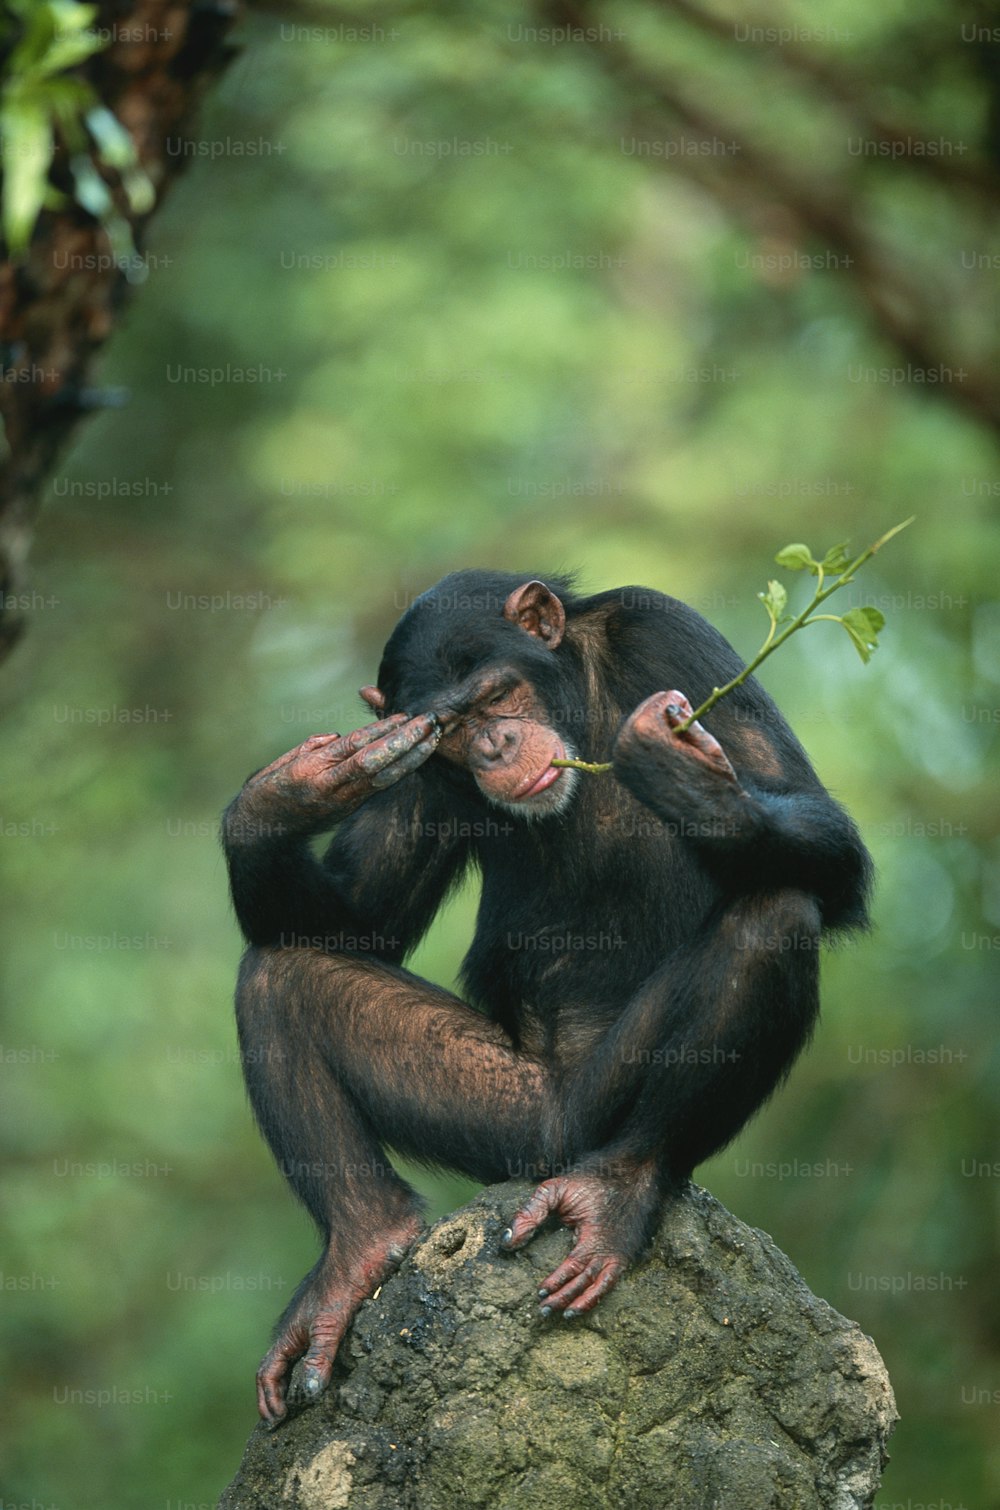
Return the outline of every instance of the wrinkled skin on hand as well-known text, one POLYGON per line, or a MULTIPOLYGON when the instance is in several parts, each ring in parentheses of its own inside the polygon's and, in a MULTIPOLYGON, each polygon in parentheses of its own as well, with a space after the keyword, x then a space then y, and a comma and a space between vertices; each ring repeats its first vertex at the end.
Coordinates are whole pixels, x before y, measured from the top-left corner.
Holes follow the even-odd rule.
POLYGON ((390 786, 424 763, 433 753, 441 737, 441 727, 433 715, 408 716, 399 713, 342 736, 336 733, 314 735, 251 777, 243 789, 240 801, 241 819, 245 825, 280 825, 285 833, 311 832, 324 821, 335 821, 351 814, 376 792, 390 786))
POLYGON ((707 825, 718 835, 736 834, 753 815, 753 806, 719 741, 696 721, 686 731, 678 728, 693 712, 688 698, 678 691, 658 692, 639 705, 623 725, 612 750, 615 775, 645 805, 652 806, 662 820, 684 834, 686 825, 707 825))
POLYGON ((637 707, 624 724, 615 743, 614 758, 616 766, 647 758, 654 750, 662 768, 669 769, 671 777, 689 790, 704 791, 704 785, 697 785, 700 776, 710 773, 736 783, 736 775, 719 742, 696 721, 686 731, 678 728, 694 711, 688 698, 680 691, 654 693, 637 707))
POLYGON ((643 1250, 661 1204, 654 1164, 623 1160, 613 1172, 599 1173, 582 1169, 544 1181, 516 1215, 501 1240, 505 1251, 518 1251, 551 1220, 568 1227, 574 1235, 574 1244, 568 1256, 544 1281, 538 1292, 543 1318, 560 1311, 567 1320, 593 1310, 643 1250))

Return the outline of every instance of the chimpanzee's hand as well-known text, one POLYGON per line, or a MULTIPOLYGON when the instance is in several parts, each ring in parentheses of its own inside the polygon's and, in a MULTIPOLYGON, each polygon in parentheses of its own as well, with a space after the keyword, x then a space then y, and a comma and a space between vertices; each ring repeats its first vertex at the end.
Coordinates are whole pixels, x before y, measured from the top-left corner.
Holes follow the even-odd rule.
POLYGON ((329 822, 348 816, 376 792, 388 787, 424 763, 434 751, 441 736, 439 722, 430 714, 412 718, 398 713, 343 736, 334 733, 315 735, 249 778, 239 798, 240 821, 252 830, 276 829, 287 834, 313 832, 329 822))
POLYGON ((696 721, 685 731, 676 732, 678 728, 694 711, 687 697, 680 691, 654 693, 637 707, 622 727, 617 739, 614 752, 616 767, 620 759, 626 762, 651 750, 676 754, 679 758, 678 771, 692 761, 734 782, 738 781, 733 768, 718 741, 696 721))
POLYGON ((647 806, 665 821, 681 823, 735 818, 747 799, 733 768, 719 742, 697 722, 682 732, 677 728, 693 711, 689 700, 679 691, 657 692, 640 704, 623 725, 612 750, 615 775, 647 806))

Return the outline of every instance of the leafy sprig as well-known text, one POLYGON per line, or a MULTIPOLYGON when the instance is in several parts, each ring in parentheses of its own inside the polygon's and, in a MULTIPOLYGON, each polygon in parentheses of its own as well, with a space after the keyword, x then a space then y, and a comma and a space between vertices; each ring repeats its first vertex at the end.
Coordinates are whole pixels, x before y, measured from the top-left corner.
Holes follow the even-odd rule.
POLYGON ((66 200, 48 179, 57 141, 65 144, 76 202, 98 221, 110 240, 112 252, 133 279, 142 277, 141 267, 137 268, 131 226, 119 209, 99 166, 117 173, 130 213, 141 216, 154 206, 155 188, 139 162, 131 136, 114 115, 102 105, 90 83, 71 71, 107 44, 95 24, 98 7, 69 0, 6 0, 5 9, 14 16, 18 38, 5 65, 6 79, 0 92, 0 143, 3 155, 3 178, 0 220, 9 253, 17 258, 26 252, 41 209, 59 207, 66 200))
MULTIPOLYGON (((769 617, 770 626, 766 639, 756 655, 737 676, 721 687, 714 687, 708 698, 675 728, 681 733, 713 709, 719 701, 748 679, 762 662, 795 633, 813 623, 828 621, 842 624, 864 663, 868 663, 878 644, 878 636, 885 625, 885 616, 872 606, 855 607, 840 615, 814 611, 830 597, 852 581, 856 572, 892 538, 914 521, 912 516, 887 532, 854 559, 849 556, 846 544, 839 544, 828 550, 821 560, 817 560, 803 543, 793 543, 780 550, 775 557, 776 564, 790 571, 807 571, 817 579, 813 598, 796 616, 787 611, 788 593, 780 581, 769 580, 766 591, 757 594, 769 617)), ((602 773, 612 769, 611 763, 595 763, 573 760, 554 760, 552 766, 578 769, 592 773, 602 773)))

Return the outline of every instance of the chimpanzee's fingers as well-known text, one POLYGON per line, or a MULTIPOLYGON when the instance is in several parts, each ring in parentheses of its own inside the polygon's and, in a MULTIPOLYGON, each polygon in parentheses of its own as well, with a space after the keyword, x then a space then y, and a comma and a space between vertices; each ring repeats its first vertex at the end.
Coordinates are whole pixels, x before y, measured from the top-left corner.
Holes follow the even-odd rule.
POLYGON ((284 1378, 286 1371, 286 1365, 275 1363, 265 1372, 257 1373, 257 1395, 258 1411, 263 1421, 270 1427, 277 1425, 285 1416, 286 1408, 284 1401, 284 1378))
POLYGON ((257 1396, 259 1413, 266 1423, 273 1428, 286 1414, 285 1392, 287 1376, 295 1359, 301 1355, 305 1342, 304 1334, 300 1341, 292 1333, 285 1333, 267 1353, 257 1372, 257 1396))
POLYGON ((436 730, 434 734, 406 754, 397 759, 383 770, 376 773, 370 780, 371 787, 377 790, 382 790, 394 784, 404 776, 423 765, 436 748, 441 736, 440 730, 436 730))
MULTIPOLYGON (((685 695, 677 691, 670 691, 664 695, 666 700, 663 709, 663 716, 668 726, 673 730, 677 730, 681 724, 691 717, 694 710, 685 695)), ((705 754, 711 754, 722 749, 718 742, 699 722, 695 721, 686 729, 681 732, 681 737, 705 754)))
POLYGON ((573 1300, 573 1304, 562 1311, 565 1319, 570 1320, 593 1309, 604 1295, 614 1288, 625 1268, 624 1262, 617 1259, 607 1259, 602 1263, 598 1262, 596 1273, 591 1284, 573 1300))
POLYGON ((564 1311, 571 1307, 574 1314, 590 1308, 612 1285, 625 1266, 621 1260, 606 1256, 587 1256, 585 1251, 574 1263, 575 1272, 562 1283, 558 1283, 558 1277, 565 1269, 565 1264, 548 1279, 543 1287, 549 1292, 542 1297, 542 1314, 547 1315, 554 1311, 564 1311), (601 1282, 604 1286, 587 1305, 582 1304, 582 1297, 590 1295, 601 1282))
POLYGON ((406 726, 409 721, 407 714, 395 714, 388 718, 379 720, 356 730, 343 737, 345 751, 353 752, 368 746, 406 726))
MULTIPOLYGON (((558 1304, 552 1305, 558 1295, 576 1284, 571 1294, 579 1293, 589 1281, 584 1277, 589 1264, 601 1262, 595 1258, 593 1246, 585 1240, 581 1241, 577 1232, 574 1245, 566 1259, 545 1279, 538 1293, 545 1306, 561 1308, 558 1304), (582 1277, 582 1283, 575 1284, 582 1277)), ((568 1303, 568 1294, 563 1304, 568 1303)))
POLYGON ((632 744, 636 740, 643 742, 662 742, 665 722, 667 724, 666 705, 671 698, 671 694, 661 691, 650 695, 637 706, 625 721, 619 733, 618 744, 632 744))
POLYGON ((322 1344, 315 1342, 304 1360, 304 1372, 302 1378, 302 1388, 310 1402, 317 1399, 326 1389, 330 1381, 337 1344, 334 1344, 332 1353, 322 1344))
POLYGON ((388 767, 395 773, 389 781, 379 782, 379 786, 389 785, 406 771, 398 771, 398 761, 416 747, 420 747, 423 760, 433 751, 441 734, 433 721, 425 717, 410 719, 404 715, 394 715, 392 719, 360 729, 345 737, 329 755, 329 764, 318 773, 323 790, 331 794, 356 784, 360 793, 376 785, 372 775, 388 767), (432 739, 428 748, 423 747, 432 739))
POLYGON ((281 772, 305 756, 319 754, 326 748, 337 747, 337 757, 341 759, 358 749, 390 733, 407 722, 406 714, 397 714, 389 718, 361 728, 345 736, 334 732, 311 735, 298 746, 282 755, 252 775, 246 785, 254 785, 281 772))
POLYGON ((318 1310, 309 1325, 309 1348, 303 1360, 302 1389, 311 1402, 326 1390, 332 1375, 333 1364, 341 1343, 357 1307, 340 1301, 335 1304, 318 1310))
POLYGON ((501 1244, 508 1251, 514 1251, 530 1239, 558 1207, 558 1195, 555 1181, 548 1181, 539 1186, 514 1218, 510 1226, 501 1238, 501 1244))
POLYGON ((693 707, 686 695, 679 691, 674 690, 658 695, 666 699, 664 710, 664 715, 669 725, 674 727, 685 719, 691 716, 694 711, 693 707))
MULTIPOLYGON (((695 721, 678 736, 691 746, 717 769, 735 779, 735 773, 719 741, 705 729, 699 722, 695 721)), ((688 698, 676 690, 665 694, 667 700, 663 710, 665 720, 670 728, 675 730, 691 716, 693 710, 688 698)))
POLYGON ((370 777, 392 765, 425 741, 432 745, 427 754, 432 753, 440 736, 440 729, 435 719, 428 715, 421 715, 410 720, 381 739, 369 743, 358 755, 355 764, 359 771, 370 777))

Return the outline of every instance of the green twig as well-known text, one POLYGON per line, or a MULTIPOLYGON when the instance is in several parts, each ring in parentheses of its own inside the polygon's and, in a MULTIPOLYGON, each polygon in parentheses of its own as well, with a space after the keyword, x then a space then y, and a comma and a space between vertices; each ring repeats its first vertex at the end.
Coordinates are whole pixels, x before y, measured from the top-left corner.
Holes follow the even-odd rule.
POLYGON ((555 759, 550 762, 551 767, 576 769, 593 774, 601 774, 609 771, 613 768, 611 763, 591 763, 574 759, 555 759))
MULTIPOLYGON (((713 709, 719 701, 747 680, 762 662, 794 634, 811 623, 829 620, 843 624, 863 660, 867 662, 877 645, 877 636, 885 622, 884 616, 875 608, 854 608, 844 615, 814 614, 814 610, 834 593, 852 581, 855 573, 890 540, 913 521, 912 516, 887 532, 853 560, 846 559, 843 546, 833 547, 821 561, 816 561, 804 545, 792 545, 784 548, 776 557, 777 563, 793 570, 808 569, 818 580, 812 600, 794 618, 784 614, 787 593, 780 583, 770 581, 767 593, 758 594, 771 620, 768 635, 758 653, 737 676, 721 687, 715 687, 703 703, 675 728, 675 732, 684 732, 713 709), (836 571, 835 580, 824 586, 827 571, 836 571)), ((554 760, 552 766, 578 769, 597 774, 612 770, 611 763, 591 763, 574 760, 554 760)))

